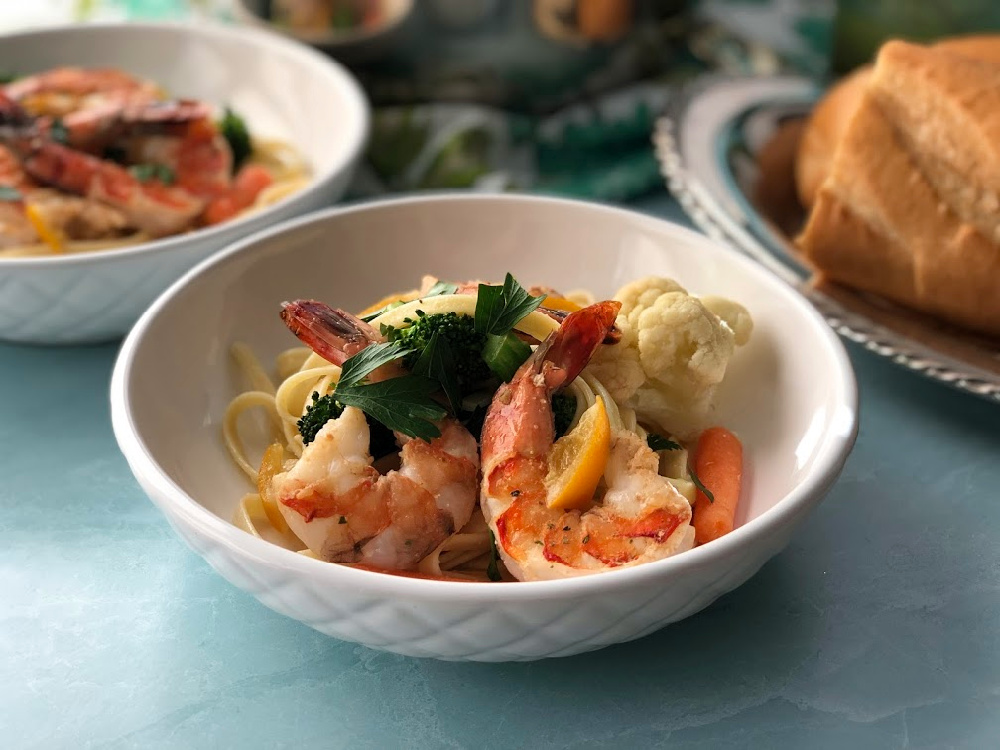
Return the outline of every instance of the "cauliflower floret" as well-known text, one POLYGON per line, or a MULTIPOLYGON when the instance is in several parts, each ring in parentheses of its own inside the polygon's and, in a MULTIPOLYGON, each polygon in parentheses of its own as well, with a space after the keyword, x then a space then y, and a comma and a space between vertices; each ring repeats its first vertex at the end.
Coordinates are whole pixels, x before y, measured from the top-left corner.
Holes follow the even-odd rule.
POLYGON ((639 315, 650 306, 663 294, 674 292, 686 293, 685 289, 671 279, 660 277, 646 277, 632 282, 621 288, 614 297, 623 304, 619 314, 619 320, 624 317, 633 327, 637 327, 639 315))
POLYGON ((681 286, 669 279, 652 277, 635 281, 624 287, 615 297, 624 304, 616 322, 623 334, 618 345, 600 347, 591 362, 588 370, 603 383, 618 403, 653 419, 661 429, 682 438, 692 437, 703 428, 710 413, 716 388, 723 378, 735 348, 749 340, 752 324, 748 311, 736 303, 719 297, 699 298, 689 295, 681 286))

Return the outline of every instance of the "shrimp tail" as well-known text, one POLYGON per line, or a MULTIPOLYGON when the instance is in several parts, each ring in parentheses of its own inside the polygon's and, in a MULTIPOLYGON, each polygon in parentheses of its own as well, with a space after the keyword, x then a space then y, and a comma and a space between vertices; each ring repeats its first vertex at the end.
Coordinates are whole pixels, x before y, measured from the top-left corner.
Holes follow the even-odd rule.
POLYGON ((563 385, 573 381, 588 363, 599 345, 603 343, 614 326, 617 315, 621 307, 621 303, 616 301, 603 301, 572 313, 567 316, 558 330, 539 347, 541 354, 536 349, 535 356, 550 362, 564 372, 563 385))
POLYGON ((333 308, 316 300, 298 300, 282 303, 281 318, 292 333, 317 354, 333 364, 341 365, 349 358, 373 342, 380 341, 382 337, 373 327, 346 311, 333 308))

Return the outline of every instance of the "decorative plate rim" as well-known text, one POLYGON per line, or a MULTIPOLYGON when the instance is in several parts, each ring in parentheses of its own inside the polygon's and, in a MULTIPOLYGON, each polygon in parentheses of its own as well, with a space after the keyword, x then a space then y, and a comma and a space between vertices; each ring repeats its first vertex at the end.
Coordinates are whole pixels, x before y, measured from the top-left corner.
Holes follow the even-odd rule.
MULTIPOLYGON (((808 79, 790 76, 761 78, 709 74, 694 81, 683 89, 656 121, 652 140, 660 169, 670 191, 693 222, 709 236, 732 247, 760 263, 807 298, 831 327, 841 336, 902 367, 965 392, 1000 403, 1000 377, 941 352, 846 308, 835 300, 805 283, 798 273, 782 261, 780 254, 752 233, 750 217, 742 214, 743 206, 734 211, 726 208, 725 202, 730 196, 719 196, 701 179, 692 173, 683 154, 680 126, 696 101, 718 87, 738 85, 750 87, 756 84, 762 94, 773 100, 775 87, 814 86, 808 79)), ((754 104, 764 103, 764 97, 759 95, 754 104)))

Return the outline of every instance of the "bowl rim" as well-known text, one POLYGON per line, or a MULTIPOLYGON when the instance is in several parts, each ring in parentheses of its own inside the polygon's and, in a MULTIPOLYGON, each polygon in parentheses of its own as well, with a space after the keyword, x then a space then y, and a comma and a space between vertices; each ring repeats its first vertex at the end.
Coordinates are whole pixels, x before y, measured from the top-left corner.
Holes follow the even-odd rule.
POLYGON ((170 517, 180 519, 234 554, 332 586, 360 587, 373 596, 399 596, 437 602, 465 599, 475 602, 502 602, 568 599, 612 589, 639 587, 687 569, 700 568, 738 554, 741 548, 763 544, 766 536, 794 520, 795 515, 820 501, 841 472, 858 433, 858 393, 854 371, 843 344, 812 306, 795 290, 747 258, 708 237, 672 221, 605 204, 566 198, 509 194, 481 194, 444 191, 335 207, 287 221, 244 239, 198 264, 161 294, 137 322, 124 341, 115 362, 110 385, 112 427, 119 447, 147 495, 170 517), (443 202, 458 204, 498 202, 508 204, 527 203, 598 212, 671 230, 723 256, 759 281, 777 290, 811 323, 830 358, 842 399, 829 418, 836 429, 826 431, 814 469, 769 509, 718 540, 672 557, 632 567, 561 579, 488 585, 472 582, 409 578, 327 563, 298 554, 251 535, 205 508, 170 479, 147 448, 132 419, 128 391, 135 353, 152 322, 190 282, 219 265, 232 262, 247 252, 267 249, 275 239, 303 227, 326 224, 342 216, 443 202))
POLYGON ((261 47, 274 49, 324 74, 333 87, 343 92, 346 106, 357 112, 356 127, 346 136, 343 154, 323 172, 315 173, 305 187, 269 206, 217 225, 124 247, 70 254, 0 258, 0 270, 18 268, 68 267, 175 250, 191 242, 216 244, 218 250, 225 246, 225 234, 245 229, 238 239, 265 228, 273 221, 274 214, 306 199, 307 195, 320 191, 335 181, 345 169, 359 158, 369 138, 371 114, 369 101, 357 80, 342 64, 312 48, 281 34, 244 25, 223 24, 217 21, 192 22, 147 22, 67 24, 0 34, 0 45, 10 41, 36 38, 41 43, 52 43, 52 38, 100 33, 122 34, 130 36, 149 33, 179 36, 193 35, 205 38, 210 42, 215 39, 242 40, 261 47))

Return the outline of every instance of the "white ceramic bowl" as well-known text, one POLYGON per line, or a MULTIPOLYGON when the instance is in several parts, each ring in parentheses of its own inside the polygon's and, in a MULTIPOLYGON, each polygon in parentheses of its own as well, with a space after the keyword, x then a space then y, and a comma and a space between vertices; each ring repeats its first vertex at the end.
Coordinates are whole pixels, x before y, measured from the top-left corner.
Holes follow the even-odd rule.
POLYGON ((576 653, 636 638, 697 612, 750 577, 788 542, 795 529, 830 489, 852 447, 857 425, 855 381, 845 350, 817 313, 796 293, 751 262, 689 230, 640 214, 589 203, 531 197, 447 195, 388 201, 328 211, 271 229, 205 262, 172 287, 142 317, 124 343, 111 380, 111 406, 115 435, 138 481, 184 539, 228 580, 258 597, 265 605, 336 637, 403 654, 467 660, 525 660, 576 653), (722 539, 657 563, 568 580, 508 584, 463 583, 408 579, 319 562, 265 543, 229 524, 231 513, 248 484, 229 459, 220 439, 221 416, 236 388, 226 350, 232 341, 248 341, 266 362, 295 341, 278 318, 280 301, 311 296, 354 310, 390 291, 413 287, 424 272, 455 279, 499 278, 509 269, 521 282, 591 288, 598 296, 611 294, 625 282, 651 273, 677 278, 694 292, 726 295, 748 306, 756 322, 752 343, 737 353, 720 394, 718 422, 736 430, 746 445, 747 467, 737 529, 722 539))
POLYGON ((125 333, 151 301, 186 270, 229 243, 279 221, 329 205, 343 195, 365 143, 370 122, 368 103, 352 76, 338 64, 308 48, 271 33, 212 25, 119 25, 63 27, 0 37, 0 70, 26 74, 60 65, 113 66, 159 82, 176 95, 230 105, 245 116, 252 133, 281 137, 299 148, 313 170, 313 180, 305 189, 264 210, 207 229, 118 250, 53 257, 0 259, 0 339, 38 343, 84 343, 112 339, 125 333))

